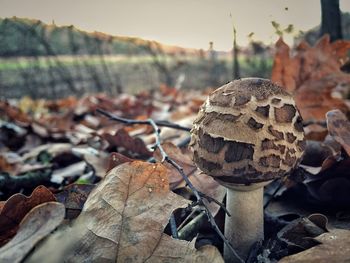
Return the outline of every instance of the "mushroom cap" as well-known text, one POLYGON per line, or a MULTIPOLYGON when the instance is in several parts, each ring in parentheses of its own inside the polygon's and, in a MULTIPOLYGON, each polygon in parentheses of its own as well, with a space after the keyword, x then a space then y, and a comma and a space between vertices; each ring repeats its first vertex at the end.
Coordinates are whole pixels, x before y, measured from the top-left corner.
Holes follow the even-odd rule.
POLYGON ((292 96, 279 86, 266 79, 254 78, 244 78, 246 79, 235 80, 223 86, 212 92, 202 106, 193 124, 190 146, 193 150, 193 159, 199 169, 225 184, 249 184, 267 181, 284 176, 298 164, 305 148, 305 144, 302 119, 296 107, 292 96))

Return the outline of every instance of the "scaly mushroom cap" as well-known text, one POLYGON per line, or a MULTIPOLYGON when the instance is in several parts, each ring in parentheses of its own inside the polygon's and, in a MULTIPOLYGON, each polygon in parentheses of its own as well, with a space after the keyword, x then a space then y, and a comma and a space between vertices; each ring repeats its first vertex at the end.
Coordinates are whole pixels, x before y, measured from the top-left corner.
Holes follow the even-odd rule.
POLYGON ((190 144, 194 153, 194 161, 202 171, 225 183, 242 184, 248 184, 267 181, 283 176, 296 166, 300 159, 305 147, 304 135, 301 117, 291 96, 279 86, 265 79, 255 78, 247 78, 233 81, 215 90, 202 105, 191 131, 191 140, 190 144))

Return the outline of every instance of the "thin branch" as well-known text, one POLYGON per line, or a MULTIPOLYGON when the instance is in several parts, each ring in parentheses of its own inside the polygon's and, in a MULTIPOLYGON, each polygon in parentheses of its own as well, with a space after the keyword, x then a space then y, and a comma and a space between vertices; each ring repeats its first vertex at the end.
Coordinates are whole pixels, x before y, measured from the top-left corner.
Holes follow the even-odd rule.
POLYGON ((181 239, 189 240, 191 237, 195 236, 199 229, 203 224, 205 220, 206 214, 203 210, 201 213, 200 213, 192 220, 181 229, 178 234, 181 239))
POLYGON ((184 226, 196 212, 198 212, 197 210, 199 209, 190 209, 192 210, 189 215, 185 218, 177 228, 177 231, 180 231, 184 226))
POLYGON ((225 212, 228 216, 232 216, 231 215, 224 205, 222 205, 224 204, 211 197, 205 194, 200 192, 200 195, 204 198, 209 202, 213 202, 220 206, 225 212))
MULTIPOLYGON (((123 118, 116 116, 105 111, 97 108, 97 112, 98 112, 106 116, 112 120, 118 121, 124 123, 128 125, 138 124, 142 124, 151 125, 153 129, 156 136, 155 148, 158 148, 162 156, 162 162, 167 162, 173 166, 177 170, 184 180, 186 184, 192 191, 197 200, 196 203, 204 208, 204 211, 208 218, 208 220, 213 228, 223 241, 227 247, 231 250, 235 257, 242 263, 245 261, 239 256, 230 243, 226 238, 217 225, 213 216, 204 201, 205 195, 197 190, 193 185, 189 179, 184 172, 183 168, 172 159, 168 155, 164 150, 161 144, 160 129, 158 126, 158 122, 156 122, 152 119, 142 120, 135 120, 123 118)), ((179 125, 168 124, 164 127, 169 127, 177 129, 179 125)), ((160 126, 165 122, 160 122, 160 126)), ((211 199, 207 201, 214 201, 211 199)), ((187 127, 186 130, 190 130, 187 127)), ((220 203, 217 200, 216 203, 220 203)))
MULTIPOLYGON (((96 109, 97 112, 111 119, 112 120, 116 121, 129 125, 142 124, 147 125, 151 125, 150 121, 148 120, 135 120, 123 118, 116 115, 110 113, 101 109, 96 109)), ((188 131, 188 132, 192 129, 187 127, 186 127, 167 121, 152 121, 158 126, 163 127, 167 127, 179 130, 188 131)))

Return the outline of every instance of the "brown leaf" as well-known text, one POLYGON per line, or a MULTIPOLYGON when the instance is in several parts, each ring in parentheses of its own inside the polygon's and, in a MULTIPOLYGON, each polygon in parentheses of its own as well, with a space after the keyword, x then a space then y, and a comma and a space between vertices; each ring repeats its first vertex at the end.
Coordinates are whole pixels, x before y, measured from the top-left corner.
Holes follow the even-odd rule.
POLYGON ((113 168, 118 166, 122 164, 127 162, 131 162, 135 160, 130 158, 129 158, 121 154, 116 152, 112 152, 109 157, 108 162, 108 167, 106 171, 107 172, 108 172, 113 169, 113 168))
POLYGON ((341 144, 345 151, 347 152, 348 156, 350 156, 350 123, 346 116, 339 110, 334 110, 327 112, 326 116, 327 118, 327 125, 329 132, 330 135, 340 144, 341 144))
POLYGON ((16 163, 13 163, 9 162, 5 155, 1 154, 0 155, 0 171, 1 171, 9 173, 13 173, 16 169, 17 167, 16 163))
POLYGON ((104 134, 102 136, 103 138, 108 141, 108 143, 112 146, 123 147, 127 150, 141 155, 144 156, 151 156, 152 154, 147 148, 144 142, 139 138, 131 137, 128 133, 128 132, 123 129, 119 129, 115 134, 116 135, 104 134))
POLYGON ((328 132, 327 128, 317 124, 312 124, 305 127, 304 126, 305 138, 306 140, 323 141, 327 135, 328 133, 328 132))
POLYGON ((2 208, 0 212, 0 246, 6 243, 16 234, 19 224, 26 214, 33 208, 38 205, 43 203, 52 201, 56 201, 56 199, 52 193, 44 186, 37 186, 29 197, 25 196, 22 194, 16 194, 12 196, 6 201, 1 203, 2 208))
POLYGON ((278 232, 278 238, 282 240, 288 244, 290 251, 294 246, 294 249, 307 249, 313 247, 318 243, 311 237, 315 237, 328 231, 327 228, 328 218, 321 214, 313 214, 305 218, 296 219, 290 223, 278 232))
MULTIPOLYGON (((59 239, 55 243, 54 238, 49 239, 46 247, 62 249, 60 254, 52 261, 80 262, 84 261, 103 262, 211 262, 216 258, 216 262, 222 262, 221 256, 214 247, 215 252, 210 254, 195 250, 194 244, 179 240, 175 240, 163 233, 164 228, 167 224, 171 213, 177 208, 186 206, 189 202, 170 191, 165 167, 160 164, 152 164, 139 161, 125 163, 113 169, 109 173, 91 193, 86 202, 83 211, 73 226, 60 236, 72 236, 75 241, 67 247, 57 246, 62 243, 59 239)), ((32 257, 30 263, 40 258, 41 253, 48 252, 44 243, 40 250, 32 257)))
POLYGON ((281 263, 305 263, 303 262, 312 263, 325 263, 334 262, 341 263, 350 262, 350 231, 342 229, 334 229, 329 232, 319 236, 314 239, 323 244, 321 244, 294 255, 286 257, 279 261, 281 263))
POLYGON ((59 193, 55 194, 57 201, 64 204, 66 209, 66 218, 68 219, 72 219, 77 217, 80 213, 90 193, 93 189, 96 186, 92 184, 72 184, 67 186, 59 193))
POLYGON ((304 120, 308 120, 312 119, 323 120, 326 112, 335 108, 337 108, 345 112, 350 111, 343 100, 332 96, 332 92, 337 86, 350 84, 350 76, 340 69, 345 60, 346 52, 350 47, 350 41, 336 41, 331 43, 328 36, 323 36, 315 46, 311 47, 303 41, 296 49, 295 52, 290 52, 290 48, 280 39, 276 44, 276 52, 272 74, 272 80, 282 86, 288 91, 294 94, 297 105, 304 120))
POLYGON ((11 105, 7 102, 3 101, 0 101, 0 116, 2 116, 4 115, 12 121, 16 123, 18 123, 27 127, 32 120, 27 114, 23 112, 19 109, 18 108, 11 105))
POLYGON ((16 234, 11 241, 10 241, 0 249, 0 261, 3 262, 13 263, 20 262, 26 257, 30 250, 32 250, 37 243, 44 238, 58 226, 60 225, 64 218, 65 212, 64 205, 56 202, 48 202, 39 205, 30 210, 20 223, 19 228, 16 234))

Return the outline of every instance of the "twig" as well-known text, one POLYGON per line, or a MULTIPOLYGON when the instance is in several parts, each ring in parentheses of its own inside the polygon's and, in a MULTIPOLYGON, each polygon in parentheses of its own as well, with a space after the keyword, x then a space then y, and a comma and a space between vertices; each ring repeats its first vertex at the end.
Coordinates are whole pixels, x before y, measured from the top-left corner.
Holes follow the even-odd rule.
POLYGON ((209 202, 213 202, 220 206, 225 212, 228 216, 232 216, 231 215, 224 205, 220 202, 213 198, 203 193, 199 192, 201 196, 207 200, 209 202))
POLYGON ((203 211, 199 214, 192 220, 181 229, 178 234, 179 238, 182 239, 188 240, 189 238, 193 237, 194 233, 198 231, 198 230, 202 225, 206 216, 206 213, 203 211))
MULTIPOLYGON (((162 162, 167 162, 173 166, 177 170, 193 193, 196 198, 196 203, 204 208, 204 211, 208 218, 208 220, 213 228, 223 241, 227 247, 231 250, 235 257, 242 263, 245 261, 239 256, 230 243, 223 234, 217 225, 214 218, 209 209, 205 203, 203 199, 205 194, 201 194, 193 185, 189 179, 184 172, 183 168, 172 159, 168 155, 164 150, 161 144, 160 129, 157 124, 153 119, 141 120, 135 120, 123 118, 116 116, 98 108, 97 111, 98 112, 108 117, 112 120, 118 121, 129 125, 136 124, 142 124, 151 125, 153 129, 156 136, 155 148, 158 148, 161 154, 162 158, 162 162)), ((163 125, 163 126, 177 129, 183 126, 175 125, 171 124, 163 125)), ((161 126, 165 122, 161 122, 161 126)), ((188 127, 184 129, 189 130, 188 127)))
MULTIPOLYGON (((143 124, 147 125, 151 125, 151 124, 148 118, 148 120, 135 120, 123 118, 116 115, 110 113, 101 109, 96 109, 97 112, 111 119, 128 125, 143 124)), ((179 130, 188 131, 188 133, 191 129, 191 128, 186 127, 167 121, 155 121, 155 124, 158 126, 163 127, 167 127, 179 130)))
POLYGON ((192 210, 189 215, 185 218, 177 228, 177 229, 179 232, 194 214, 195 213, 197 212, 197 209, 190 209, 192 210))

